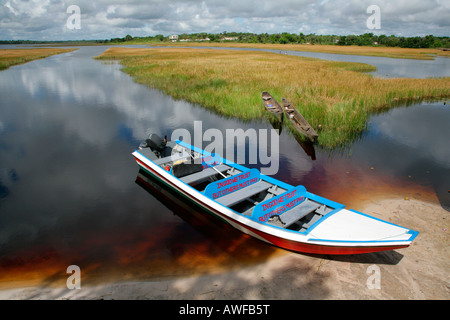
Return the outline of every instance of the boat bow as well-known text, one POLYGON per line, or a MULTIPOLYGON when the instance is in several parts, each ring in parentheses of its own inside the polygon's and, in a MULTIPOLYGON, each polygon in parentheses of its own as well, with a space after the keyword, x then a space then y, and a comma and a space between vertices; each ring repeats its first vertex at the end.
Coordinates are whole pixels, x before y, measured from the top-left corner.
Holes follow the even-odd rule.
POLYGON ((409 245, 413 239, 417 236, 418 232, 399 226, 353 210, 342 209, 325 217, 316 226, 312 226, 309 231, 310 241, 319 243, 324 242, 341 242, 366 244, 370 243, 374 245, 391 245, 397 243, 400 245, 409 245))

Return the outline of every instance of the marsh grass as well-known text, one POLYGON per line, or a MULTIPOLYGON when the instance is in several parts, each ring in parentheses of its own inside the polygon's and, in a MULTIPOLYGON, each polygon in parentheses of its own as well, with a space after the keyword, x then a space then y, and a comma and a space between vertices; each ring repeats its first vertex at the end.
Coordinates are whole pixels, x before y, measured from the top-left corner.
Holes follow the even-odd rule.
POLYGON ((26 63, 33 60, 41 59, 57 54, 59 54, 76 50, 77 49, 68 49, 46 48, 32 48, 30 49, 0 49, 0 70, 4 70, 12 66, 21 64, 26 63))
MULTIPOLYGON (((178 47, 182 46, 197 47, 221 47, 244 48, 250 48, 289 51, 318 52, 335 54, 356 55, 373 56, 406 59, 433 60, 435 56, 439 56, 450 57, 450 51, 444 51, 439 49, 423 48, 408 48, 392 47, 370 46, 350 46, 328 45, 287 44, 270 44, 248 43, 238 43, 196 42, 177 42, 171 43, 159 44, 160 45, 178 47)), ((150 44, 153 45, 159 45, 157 44, 150 44)))
MULTIPOLYGON (((360 134, 365 128, 367 119, 371 114, 386 110, 402 102, 428 99, 445 98, 449 97, 450 78, 432 79, 380 79, 359 71, 371 71, 374 67, 365 64, 329 61, 263 52, 226 50, 167 48, 162 49, 143 49, 109 48, 98 59, 119 59, 124 66, 123 71, 129 74, 138 82, 160 90, 176 98, 199 104, 216 112, 228 116, 248 120, 268 117, 261 100, 261 92, 268 91, 280 102, 283 97, 288 98, 298 109, 319 134, 319 145, 326 147, 335 147, 350 141, 360 134)), ((285 120, 284 125, 293 130, 289 123, 285 120)))

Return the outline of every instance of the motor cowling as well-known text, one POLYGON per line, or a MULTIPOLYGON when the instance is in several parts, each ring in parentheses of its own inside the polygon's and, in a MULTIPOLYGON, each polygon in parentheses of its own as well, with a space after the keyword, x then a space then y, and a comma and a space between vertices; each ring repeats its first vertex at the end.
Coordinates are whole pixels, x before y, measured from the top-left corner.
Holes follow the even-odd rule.
POLYGON ((161 137, 154 133, 151 133, 146 140, 141 143, 140 148, 144 148, 148 147, 154 151, 162 152, 165 148, 167 143, 167 137, 163 140, 161 137))

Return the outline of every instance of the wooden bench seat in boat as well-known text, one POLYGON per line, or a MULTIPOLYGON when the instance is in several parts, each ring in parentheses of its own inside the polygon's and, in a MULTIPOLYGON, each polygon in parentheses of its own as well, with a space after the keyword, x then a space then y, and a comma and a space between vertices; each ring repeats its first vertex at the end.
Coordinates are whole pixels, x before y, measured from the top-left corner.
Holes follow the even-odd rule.
POLYGON ((287 228, 299 220, 318 209, 321 205, 315 202, 309 200, 305 200, 305 201, 294 208, 287 211, 277 216, 272 217, 269 221, 276 225, 282 226, 283 228, 287 228), (281 225, 279 224, 277 220, 281 221, 281 225))
POLYGON ((272 187, 272 184, 261 180, 251 185, 216 199, 216 201, 228 207, 230 207, 240 202, 272 187))
POLYGON ((181 178, 179 179, 186 183, 190 185, 200 183, 215 175, 219 172, 223 173, 230 169, 230 167, 226 165, 222 164, 220 165, 215 166, 215 169, 211 167, 203 170, 199 172, 188 175, 181 178))

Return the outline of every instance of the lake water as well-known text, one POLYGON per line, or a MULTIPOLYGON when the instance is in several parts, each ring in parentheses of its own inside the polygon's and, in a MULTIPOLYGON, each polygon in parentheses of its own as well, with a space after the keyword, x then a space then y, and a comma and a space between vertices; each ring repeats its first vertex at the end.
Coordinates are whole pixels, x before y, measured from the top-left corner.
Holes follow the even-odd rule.
POLYGON ((309 52, 300 52, 290 51, 288 54, 300 56, 317 58, 325 60, 354 62, 370 64, 376 66, 377 70, 369 73, 384 78, 404 77, 411 78, 445 77, 450 77, 450 59, 443 57, 434 57, 434 60, 422 60, 400 59, 365 56, 358 56, 338 54, 332 54, 309 52))
MULTIPOLYGON (((157 185, 137 183, 139 169, 131 154, 150 131, 169 136, 174 129, 185 128, 193 133, 195 121, 201 120, 203 128, 216 128, 223 132, 227 129, 272 129, 271 125, 263 121, 247 122, 224 118, 189 103, 179 101, 136 83, 120 70, 120 65, 91 59, 104 51, 106 47, 83 47, 76 51, 13 67, 0 73, 0 286, 14 286, 30 280, 46 285, 65 284, 67 267, 73 264, 81 267, 84 285, 101 281, 157 278, 232 268, 264 260, 283 251, 251 238, 221 223, 206 219, 165 195, 157 185)), ((274 176, 293 185, 303 184, 310 191, 357 209, 365 200, 389 197, 406 197, 440 203, 444 208, 450 209, 450 149, 448 145, 450 114, 449 106, 438 102, 401 107, 372 117, 367 130, 359 140, 340 150, 314 150, 314 157, 305 152, 306 147, 284 132, 279 137, 279 157, 280 169, 274 176)))

